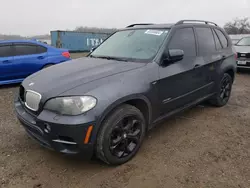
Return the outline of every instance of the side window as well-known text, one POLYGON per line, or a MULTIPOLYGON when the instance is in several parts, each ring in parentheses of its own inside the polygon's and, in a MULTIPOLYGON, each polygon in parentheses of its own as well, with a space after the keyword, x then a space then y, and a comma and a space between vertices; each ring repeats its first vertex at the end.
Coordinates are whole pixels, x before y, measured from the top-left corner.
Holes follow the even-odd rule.
POLYGON ((180 49, 184 51, 184 56, 196 56, 196 48, 194 32, 192 28, 181 28, 183 29, 178 29, 173 36, 171 40, 169 45, 169 49, 180 49))
POLYGON ((0 47, 0 58, 3 57, 9 57, 13 55, 12 52, 11 46, 9 45, 3 45, 1 46, 0 47))
POLYGON ((215 29, 215 31, 217 34, 222 44, 223 48, 227 48, 228 46, 228 41, 224 34, 222 33, 223 32, 217 29, 215 29))
POLYGON ((15 50, 15 56, 27 55, 36 54, 36 46, 34 45, 18 44, 16 44, 15 46, 14 44, 15 50))
POLYGON ((46 48, 42 46, 39 46, 38 44, 36 53, 38 54, 47 52, 47 48, 46 48))
POLYGON ((213 29, 214 40, 215 39, 216 48, 217 50, 221 50, 222 48, 221 42, 220 41, 217 35, 213 29))
POLYGON ((212 53, 216 51, 215 44, 212 32, 213 31, 209 28, 205 28, 199 27, 201 28, 196 28, 196 30, 198 41, 199 51, 199 55, 204 56, 212 53))

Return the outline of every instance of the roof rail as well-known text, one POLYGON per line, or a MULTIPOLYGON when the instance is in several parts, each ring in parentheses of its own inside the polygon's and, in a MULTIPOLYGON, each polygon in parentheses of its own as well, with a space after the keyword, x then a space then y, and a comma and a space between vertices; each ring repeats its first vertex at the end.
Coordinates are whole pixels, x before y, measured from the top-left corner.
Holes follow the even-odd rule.
POLYGON ((175 25, 177 25, 184 24, 186 22, 190 23, 191 21, 191 23, 194 22, 198 22, 202 23, 209 24, 213 25, 218 26, 216 23, 208 21, 200 20, 182 20, 178 21, 175 25))
POLYGON ((126 27, 126 28, 135 27, 133 26, 138 26, 149 25, 153 25, 153 23, 140 23, 136 24, 132 24, 126 27))

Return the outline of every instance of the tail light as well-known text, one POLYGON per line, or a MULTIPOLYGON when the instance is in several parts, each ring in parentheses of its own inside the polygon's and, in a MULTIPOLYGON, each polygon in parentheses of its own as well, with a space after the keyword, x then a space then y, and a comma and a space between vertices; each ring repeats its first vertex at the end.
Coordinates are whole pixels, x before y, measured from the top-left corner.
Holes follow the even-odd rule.
POLYGON ((236 54, 235 52, 235 58, 237 61, 238 56, 237 52, 236 54))
POLYGON ((234 46, 232 46, 232 50, 234 54, 235 59, 237 60, 238 58, 238 54, 234 46))
POLYGON ((68 52, 63 52, 62 55, 63 56, 67 58, 70 58, 70 53, 68 52))

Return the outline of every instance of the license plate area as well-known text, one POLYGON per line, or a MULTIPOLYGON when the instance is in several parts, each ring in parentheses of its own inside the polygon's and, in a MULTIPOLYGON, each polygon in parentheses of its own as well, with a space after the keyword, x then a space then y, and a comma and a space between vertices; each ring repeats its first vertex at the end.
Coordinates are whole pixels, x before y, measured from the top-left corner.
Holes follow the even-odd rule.
POLYGON ((246 65, 247 63, 247 61, 237 61, 237 64, 240 65, 246 65))

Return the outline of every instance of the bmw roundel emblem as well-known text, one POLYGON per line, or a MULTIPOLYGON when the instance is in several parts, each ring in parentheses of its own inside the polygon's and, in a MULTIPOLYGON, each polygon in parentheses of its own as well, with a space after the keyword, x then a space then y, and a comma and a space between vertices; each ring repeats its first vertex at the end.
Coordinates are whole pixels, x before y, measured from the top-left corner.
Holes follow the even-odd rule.
POLYGON ((29 85, 29 86, 33 86, 34 84, 32 81, 29 85))

